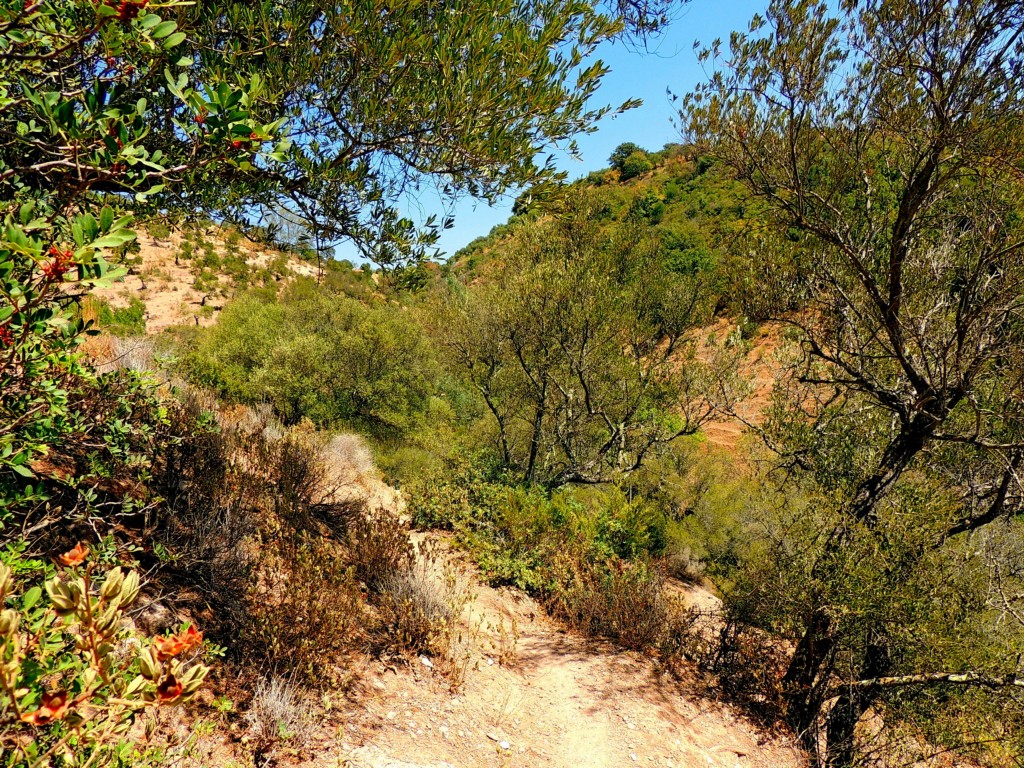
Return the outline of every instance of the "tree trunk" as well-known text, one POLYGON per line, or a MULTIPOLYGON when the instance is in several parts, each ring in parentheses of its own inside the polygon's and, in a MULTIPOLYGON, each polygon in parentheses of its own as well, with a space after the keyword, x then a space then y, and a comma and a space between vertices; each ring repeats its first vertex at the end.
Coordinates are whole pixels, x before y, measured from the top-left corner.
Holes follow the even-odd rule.
POLYGON ((875 522, 877 505, 885 494, 896 482, 917 454, 923 449, 927 439, 931 436, 941 419, 922 411, 917 414, 914 418, 887 447, 880 459, 874 472, 858 485, 850 506, 850 512, 855 520, 871 524, 875 522))
POLYGON ((811 616, 804 634, 798 643, 783 681, 787 706, 786 719, 800 739, 803 745, 811 755, 817 755, 817 721, 822 702, 821 698, 823 685, 819 678, 822 668, 830 656, 833 643, 830 635, 831 621, 825 610, 818 609, 811 616))
MULTIPOLYGON (((878 697, 878 688, 851 686, 842 689, 828 714, 826 729, 826 754, 825 765, 829 768, 853 768, 856 758, 856 727, 864 713, 874 704, 878 697)), ((870 641, 865 650, 861 669, 854 671, 857 680, 882 678, 891 671, 892 663, 884 630, 872 630, 870 641)))
POLYGON ((540 390, 540 396, 536 407, 531 438, 529 454, 525 474, 525 478, 527 482, 532 482, 534 479, 539 448, 541 441, 543 425, 543 421, 545 414, 547 381, 546 380, 540 390))

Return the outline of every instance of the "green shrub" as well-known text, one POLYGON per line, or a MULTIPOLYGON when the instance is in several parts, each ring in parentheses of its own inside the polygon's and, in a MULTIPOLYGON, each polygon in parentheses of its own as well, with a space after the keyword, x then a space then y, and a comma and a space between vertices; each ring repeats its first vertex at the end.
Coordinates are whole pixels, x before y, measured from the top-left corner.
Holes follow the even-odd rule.
POLYGON ((652 170, 654 166, 646 152, 640 151, 636 151, 627 157, 623 162, 620 169, 620 178, 623 180, 629 180, 652 170))
POLYGON ((182 368, 189 378, 236 402, 269 402, 287 424, 306 418, 321 426, 343 426, 363 430, 380 437, 397 436, 416 429, 427 410, 433 386, 435 365, 420 328, 406 316, 384 307, 369 307, 347 297, 327 295, 294 287, 281 301, 273 301, 268 293, 251 293, 228 303, 215 326, 199 332, 182 358, 182 368))
POLYGON ((146 223, 145 226, 148 233, 155 241, 159 242, 167 239, 171 234, 171 230, 167 222, 162 219, 155 219, 146 223))
POLYGON ((81 543, 57 559, 63 567, 56 571, 50 566, 29 562, 8 550, 0 567, 0 605, 6 606, 0 617, 0 684, 0 736, 4 744, 4 764, 13 768, 56 764, 52 760, 90 766, 121 765, 118 756, 129 751, 128 733, 138 716, 152 722, 155 707, 189 701, 200 688, 209 669, 195 659, 202 648, 202 634, 190 628, 178 634, 142 642, 128 630, 125 612, 135 601, 139 592, 139 574, 116 568, 99 568, 81 543))
POLYGON ((116 336, 125 337, 146 335, 145 304, 136 297, 131 296, 127 307, 112 308, 109 302, 93 299, 97 320, 99 327, 116 336))

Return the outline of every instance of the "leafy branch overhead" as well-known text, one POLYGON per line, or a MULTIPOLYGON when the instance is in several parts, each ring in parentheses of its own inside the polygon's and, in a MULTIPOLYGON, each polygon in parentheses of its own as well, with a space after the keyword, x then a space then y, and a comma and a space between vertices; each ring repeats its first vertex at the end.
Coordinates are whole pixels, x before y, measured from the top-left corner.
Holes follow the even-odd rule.
POLYGON ((243 77, 258 71, 269 87, 259 106, 260 115, 286 118, 292 149, 270 176, 250 188, 233 184, 211 190, 206 202, 242 219, 255 208, 270 215, 282 208, 307 225, 323 245, 351 238, 369 259, 386 266, 426 254, 444 223, 432 220, 422 230, 399 213, 400 203, 416 196, 425 185, 435 186, 447 197, 467 194, 490 200, 523 187, 544 187, 563 178, 547 151, 552 147, 575 153, 574 135, 589 131, 610 108, 593 105, 606 66, 588 58, 600 43, 624 33, 625 24, 613 15, 599 13, 588 3, 563 0, 435 3, 361 0, 347 3, 204 3, 189 12, 201 54, 196 65, 243 77), (253 41, 242 49, 223 37, 224 28, 253 41))

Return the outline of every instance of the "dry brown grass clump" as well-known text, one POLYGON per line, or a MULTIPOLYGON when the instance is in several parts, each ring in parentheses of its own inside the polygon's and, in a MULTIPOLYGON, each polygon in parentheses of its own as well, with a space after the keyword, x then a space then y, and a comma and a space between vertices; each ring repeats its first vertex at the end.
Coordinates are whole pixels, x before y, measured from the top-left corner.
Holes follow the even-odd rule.
POLYGON ((419 548, 410 564, 383 577, 380 582, 377 604, 382 619, 375 635, 379 650, 406 655, 423 654, 444 659, 448 657, 459 618, 468 598, 466 588, 444 564, 430 545, 419 548))

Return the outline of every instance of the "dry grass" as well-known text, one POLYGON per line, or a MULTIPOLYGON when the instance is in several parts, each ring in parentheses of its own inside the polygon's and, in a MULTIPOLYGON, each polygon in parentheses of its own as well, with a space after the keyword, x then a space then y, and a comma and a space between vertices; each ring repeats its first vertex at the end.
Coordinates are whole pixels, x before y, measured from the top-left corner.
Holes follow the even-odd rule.
POLYGON ((424 654, 441 658, 447 657, 461 612, 467 600, 467 590, 452 573, 427 553, 421 552, 408 567, 390 573, 381 580, 378 603, 382 623, 377 632, 377 641, 381 650, 402 654, 424 654))
POLYGON ((313 709, 308 697, 295 682, 276 676, 260 680, 255 690, 245 717, 257 754, 265 758, 271 756, 278 746, 285 742, 300 749, 308 740, 313 728, 313 709))

